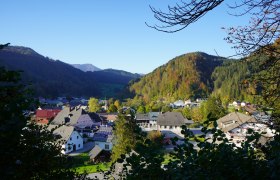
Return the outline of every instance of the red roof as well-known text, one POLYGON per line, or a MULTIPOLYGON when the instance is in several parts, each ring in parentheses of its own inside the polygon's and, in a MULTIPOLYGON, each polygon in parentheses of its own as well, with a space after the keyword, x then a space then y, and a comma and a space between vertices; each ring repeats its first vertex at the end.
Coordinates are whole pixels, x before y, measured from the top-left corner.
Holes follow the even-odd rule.
POLYGON ((47 110, 37 110, 36 113, 36 117, 39 118, 47 118, 47 119, 55 117, 61 110, 45 109, 47 110))

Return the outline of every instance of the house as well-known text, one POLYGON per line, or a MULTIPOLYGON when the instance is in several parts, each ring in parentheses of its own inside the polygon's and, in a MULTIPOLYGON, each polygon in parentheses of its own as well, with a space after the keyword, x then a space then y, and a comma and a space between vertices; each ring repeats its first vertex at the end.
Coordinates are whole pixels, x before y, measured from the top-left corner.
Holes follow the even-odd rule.
POLYGON ((69 153, 83 148, 83 139, 81 135, 76 131, 75 132, 74 127, 64 125, 59 127, 55 125, 51 125, 47 128, 50 130, 56 128, 58 128, 53 131, 53 134, 57 137, 60 142, 61 140, 62 150, 63 148, 62 152, 63 154, 67 154, 69 153))
POLYGON ((82 114, 86 114, 86 113, 83 109, 78 106, 74 107, 66 107, 61 111, 59 112, 52 122, 52 124, 57 125, 62 125, 62 124, 74 126, 76 125, 78 120, 82 114))
POLYGON ((241 106, 241 102, 239 101, 233 101, 232 105, 236 107, 237 107, 241 106))
POLYGON ((255 123, 257 122, 255 118, 251 116, 246 115, 238 112, 232 112, 221 118, 217 120, 218 128, 222 130, 224 133, 229 132, 229 131, 238 127, 245 123, 255 123))
POLYGON ((185 119, 181 113, 179 112, 165 112, 167 113, 163 113, 159 114, 157 121, 158 130, 179 130, 181 129, 180 126, 185 125, 185 119))
POLYGON ((96 163, 101 162, 109 162, 110 160, 111 152, 109 151, 104 150, 98 145, 96 145, 89 153, 90 160, 96 163))
POLYGON ((136 122, 136 125, 137 123, 140 127, 147 128, 149 127, 149 124, 150 120, 148 114, 144 114, 142 113, 140 114, 136 114, 135 118, 136 122))
POLYGON ((99 126, 101 126, 101 121, 97 120, 93 120, 89 114, 82 114, 78 119, 76 124, 74 126, 77 131, 81 134, 84 135, 84 134, 88 136, 88 137, 92 137, 93 136, 93 132, 98 129, 99 126))
POLYGON ((113 122, 117 120, 118 114, 119 113, 98 113, 99 116, 102 120, 104 125, 105 124, 109 122, 113 122))
POLYGON ((98 145, 101 149, 109 151, 112 150, 113 144, 112 142, 113 138, 113 131, 112 127, 108 126, 100 126, 99 130, 95 133, 94 132, 93 139, 95 146, 98 145))
POLYGON ((180 126, 185 125, 185 119, 181 113, 179 112, 167 112, 165 113, 159 114, 157 121, 157 130, 161 131, 165 136, 166 137, 173 137, 177 136, 182 137, 184 136, 181 134, 182 127, 180 126))
POLYGON ((185 106, 185 102, 182 100, 177 100, 179 101, 175 101, 173 104, 175 108, 185 107, 183 106, 185 106))
POLYGON ((43 124, 47 124, 56 117, 56 115, 62 110, 58 109, 47 109, 41 110, 43 109, 40 109, 36 110, 36 115, 35 119, 36 123, 43 124))
POLYGON ((236 144, 240 146, 240 142, 245 140, 249 129, 253 130, 253 131, 261 133, 261 135, 267 138, 270 138, 274 136, 274 132, 267 125, 262 123, 258 123, 258 122, 253 116, 249 116, 238 112, 233 112, 217 120, 218 128, 222 130, 226 135, 228 139, 230 139, 236 144))
POLYGON ((156 131, 157 127, 157 120, 160 113, 161 112, 150 112, 148 113, 149 119, 150 128, 155 129, 156 131))
POLYGON ((142 128, 146 128, 146 130, 157 130, 157 120, 160 113, 161 112, 150 112, 145 114, 143 113, 136 114, 135 119, 137 124, 142 128))

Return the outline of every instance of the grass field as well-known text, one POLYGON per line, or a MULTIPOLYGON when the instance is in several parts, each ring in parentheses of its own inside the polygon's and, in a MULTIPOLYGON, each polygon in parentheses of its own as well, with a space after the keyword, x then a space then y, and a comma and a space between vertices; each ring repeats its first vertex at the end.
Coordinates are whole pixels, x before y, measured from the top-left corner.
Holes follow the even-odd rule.
POLYGON ((81 153, 80 155, 76 156, 72 156, 71 159, 72 162, 70 163, 72 164, 71 168, 77 172, 80 173, 85 173, 83 172, 89 173, 93 173, 101 171, 105 171, 109 169, 110 165, 110 163, 102 163, 94 164, 91 162, 90 161, 88 153, 81 153))

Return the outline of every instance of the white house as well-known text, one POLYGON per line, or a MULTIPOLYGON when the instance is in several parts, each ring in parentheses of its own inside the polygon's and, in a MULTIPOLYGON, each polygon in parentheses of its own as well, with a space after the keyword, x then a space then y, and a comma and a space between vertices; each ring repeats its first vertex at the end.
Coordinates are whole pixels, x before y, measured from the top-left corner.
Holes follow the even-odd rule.
POLYGON ((94 134, 93 139, 95 146, 99 146, 101 149, 109 151, 112 150, 113 145, 112 140, 113 140, 113 136, 112 127, 108 126, 100 126, 100 129, 94 134))
MULTIPOLYGON (((81 135, 76 131, 75 131, 73 126, 69 126, 63 125, 54 130, 53 133, 58 139, 60 142, 61 140, 62 150, 63 148, 62 153, 65 154, 70 153, 70 152, 78 150, 83 148, 83 139, 81 135)), ((50 129, 56 128, 58 126, 50 125, 49 128, 50 129)))
POLYGON ((183 135, 181 133, 182 128, 180 127, 183 125, 185 125, 185 119, 180 112, 167 112, 165 113, 159 114, 157 121, 157 130, 162 131, 160 132, 166 136, 164 137, 170 137, 177 136, 183 137, 183 135))

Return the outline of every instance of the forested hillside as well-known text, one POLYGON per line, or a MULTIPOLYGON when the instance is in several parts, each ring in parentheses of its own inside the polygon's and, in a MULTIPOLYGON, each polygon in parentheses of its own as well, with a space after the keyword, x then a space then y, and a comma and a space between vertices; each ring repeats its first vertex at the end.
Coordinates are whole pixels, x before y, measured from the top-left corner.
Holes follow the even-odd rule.
POLYGON ((213 56, 199 52, 181 55, 175 58, 170 61, 166 64, 154 70, 153 72, 146 75, 137 82, 136 82, 130 86, 130 91, 134 92, 137 95, 142 96, 145 102, 162 98, 169 100, 176 99, 184 99, 200 97, 207 97, 211 93, 213 88, 213 84, 211 80, 211 75, 215 68, 223 63, 224 58, 213 56))
POLYGON ((254 99, 255 100, 253 95, 257 95, 257 85, 252 83, 253 82, 249 82, 249 80, 252 76, 252 70, 253 72, 252 66, 253 66, 251 62, 246 61, 242 60, 231 60, 233 61, 229 61, 225 62, 222 66, 216 68, 212 74, 212 78, 214 85, 214 89, 213 94, 216 96, 220 96, 223 102, 228 102, 235 99, 236 100, 244 100, 250 102, 254 102, 254 99))
POLYGON ((36 95, 41 96, 57 97, 58 96, 78 96, 115 97, 122 93, 124 88, 131 79, 138 78, 140 75, 122 71, 111 71, 105 70, 94 72, 84 72, 75 68, 70 65, 58 60, 53 60, 39 54, 30 48, 15 46, 11 46, 4 49, 0 52, 0 65, 12 70, 23 70, 22 77, 26 83, 31 83, 36 95))

